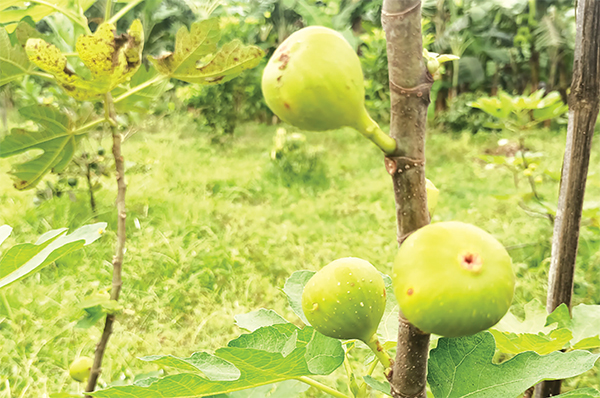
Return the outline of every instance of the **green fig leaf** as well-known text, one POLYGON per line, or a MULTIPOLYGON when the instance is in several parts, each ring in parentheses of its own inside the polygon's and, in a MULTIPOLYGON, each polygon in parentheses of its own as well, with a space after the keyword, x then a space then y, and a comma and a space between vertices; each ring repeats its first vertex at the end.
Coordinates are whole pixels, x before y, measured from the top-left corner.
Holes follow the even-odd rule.
POLYGON ((490 331, 494 337, 498 348, 502 353, 516 354, 527 351, 533 351, 541 355, 545 355, 563 348, 572 338, 571 330, 564 328, 552 330, 549 334, 538 333, 540 334, 529 334, 531 333, 518 334, 506 332, 502 332, 492 329, 490 331))
POLYGON ((4 28, 0 28, 0 47, 2 50, 0 53, 0 86, 8 83, 13 80, 20 78, 26 75, 31 71, 33 66, 30 62, 25 51, 21 45, 17 43, 13 45, 7 32, 4 28))
MULTIPOLYGON (((151 109, 151 104, 157 100, 160 96, 172 86, 168 79, 160 79, 155 83, 147 86, 122 100, 115 103, 116 110, 121 113, 129 113, 131 112, 146 113, 151 109)), ((153 68, 147 69, 142 66, 137 71, 130 80, 128 89, 122 85, 115 88, 112 93, 116 99, 130 89, 133 89, 156 78, 160 74, 153 68)))
POLYGON ((515 333, 519 334, 526 333, 534 334, 541 333, 547 334, 552 330, 556 328, 556 325, 553 326, 547 325, 547 319, 548 315, 544 306, 537 300, 533 300, 524 305, 525 319, 522 321, 509 311, 493 328, 499 331, 515 333))
POLYGON ((568 345, 574 349, 590 349, 600 347, 600 306, 581 304, 573 308, 573 319, 569 313, 568 307, 563 304, 556 308, 551 314, 547 314, 541 303, 535 300, 525 305, 526 319, 522 322, 509 312, 490 332, 494 335, 498 349, 502 352, 514 354, 527 351, 534 351, 542 355, 561 349, 568 345), (542 323, 545 316, 546 322, 542 323))
POLYGON ((304 392, 311 387, 306 384, 296 380, 290 380, 274 384, 270 384, 253 388, 216 396, 213 398, 290 398, 295 397, 304 392))
POLYGON ((388 381, 381 381, 377 380, 371 376, 367 375, 363 377, 363 378, 366 384, 370 386, 371 388, 375 390, 383 393, 389 396, 393 396, 391 394, 391 387, 388 381))
POLYGON ((164 367, 170 367, 185 371, 198 372, 202 372, 207 379, 213 381, 219 380, 222 381, 231 381, 239 379, 241 373, 233 364, 215 356, 205 352, 198 352, 187 358, 180 358, 169 355, 146 356, 139 359, 147 362, 151 362, 164 367))
POLYGON ((290 323, 273 310, 265 309, 261 309, 245 314, 237 315, 234 317, 236 325, 241 328, 253 332, 262 327, 278 324, 290 323))
POLYGON ((11 227, 7 225, 4 225, 0 226, 0 245, 9 237, 12 232, 12 227, 11 227))
POLYGON ((33 21, 38 22, 45 17, 60 10, 62 12, 78 19, 83 24, 87 24, 87 20, 82 13, 92 6, 96 0, 52 0, 51 3, 54 7, 24 0, 3 0, 0 4, 0 24, 3 24, 9 33, 14 31, 21 20, 26 17, 30 17, 33 21), (8 7, 15 7, 9 10, 8 7))
MULTIPOLYGON (((91 393, 95 397, 126 398, 139 397, 151 398, 202 397, 230 393, 241 390, 315 374, 329 374, 342 365, 345 355, 340 341, 322 336, 311 327, 300 329, 290 323, 269 326, 258 329, 252 333, 243 335, 229 342, 228 346, 215 351, 214 356, 231 364, 240 371, 240 376, 235 380, 210 380, 196 373, 189 372, 166 376, 146 386, 117 386, 91 393), (290 350, 290 340, 294 343, 290 350)), ((172 357, 168 361, 175 361, 172 357)), ((288 396, 282 393, 281 397, 288 396)))
POLYGON ((88 329, 95 325, 100 320, 105 317, 106 313, 100 304, 93 307, 89 307, 84 309, 85 313, 83 317, 76 323, 75 328, 80 329, 88 329))
POLYGON ((600 305, 592 305, 580 304, 572 308, 572 319, 569 313, 568 308, 563 304, 556 309, 553 313, 548 316, 547 324, 557 322, 559 326, 566 327, 572 331, 573 337, 570 343, 573 349, 588 349, 600 347, 600 305))
POLYGON ((40 150, 44 152, 30 160, 15 165, 11 172, 14 176, 16 189, 31 189, 50 171, 60 172, 68 165, 74 154, 76 146, 84 132, 77 132, 71 129, 68 117, 55 108, 48 106, 36 105, 19 109, 21 115, 39 124, 41 129, 32 131, 16 128, 0 142, 0 158, 9 157, 33 150, 40 150))
POLYGON ((240 41, 236 40, 226 44, 218 51, 217 44, 220 38, 219 22, 216 18, 193 23, 189 32, 186 26, 180 28, 176 36, 175 49, 173 53, 168 53, 160 57, 148 57, 160 73, 167 76, 191 83, 206 84, 218 84, 233 79, 245 70, 256 67, 265 53, 259 47, 243 45, 240 41))
POLYGON ((58 84, 65 90, 67 94, 78 100, 90 100, 102 98, 102 96, 133 76, 141 64, 141 55, 144 39, 142 26, 140 20, 135 20, 131 25, 127 33, 119 36, 115 35, 115 26, 109 23, 102 23, 92 37, 83 35, 77 39, 76 48, 81 60, 91 73, 91 79, 85 79, 70 69, 66 58, 57 47, 40 39, 28 39, 26 47, 27 54, 31 62, 55 77, 58 84))
MULTIPOLYGON (((90 244, 100 238, 108 224, 102 222, 81 227, 70 234, 65 234, 66 228, 54 230, 48 232, 41 236, 35 244, 26 243, 17 245, 12 247, 6 251, 0 261, 0 289, 14 282, 23 278, 33 272, 38 271, 63 256, 90 244)), ((5 235, 7 230, 4 226, 0 231, 0 234, 5 235)))
POLYGON ((476 335, 458 338, 440 338, 437 347, 431 351, 428 366, 428 381, 435 398, 478 398, 517 397, 530 387, 544 380, 562 379, 576 376, 592 368, 600 355, 586 351, 556 352, 543 356, 530 351, 518 354, 509 360, 500 364, 493 364, 492 360, 496 350, 493 337, 489 332, 483 332, 476 335))
POLYGON ((316 272, 312 271, 302 270, 293 273, 286 281, 283 290, 287 297, 289 305, 297 316, 307 325, 310 325, 303 312, 302 305, 302 294, 306 284, 316 272))

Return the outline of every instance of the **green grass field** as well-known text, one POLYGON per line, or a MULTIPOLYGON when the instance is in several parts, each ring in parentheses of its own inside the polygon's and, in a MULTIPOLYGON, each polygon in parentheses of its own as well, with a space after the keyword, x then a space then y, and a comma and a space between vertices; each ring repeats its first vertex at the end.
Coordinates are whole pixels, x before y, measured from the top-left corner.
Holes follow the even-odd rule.
MULTIPOLYGON (((123 144, 127 165, 128 239, 121 299, 125 309, 110 340, 100 384, 130 382, 136 374, 157 370, 135 358, 153 354, 170 354, 187 357, 195 351, 216 349, 241 332, 234 324, 233 315, 271 307, 290 320, 300 322, 290 310, 280 289, 291 272, 301 269, 316 270, 338 257, 355 256, 369 260, 381 271, 389 274, 397 247, 394 204, 390 177, 386 173, 382 156, 375 147, 351 130, 306 134, 309 145, 321 148, 324 174, 308 182, 297 181, 288 187, 273 175, 270 154, 277 126, 246 125, 239 128, 234 137, 216 145, 183 114, 164 118, 150 118, 123 144)), ((106 177, 103 188, 96 192, 99 207, 97 220, 109 222, 108 232, 100 241, 0 291, 0 398, 45 397, 52 393, 75 391, 80 387, 69 378, 67 368, 74 356, 92 356, 103 322, 85 331, 72 327, 83 314, 77 303, 96 291, 110 286, 116 222, 114 207, 115 183, 106 177)), ((442 191, 433 221, 458 220, 476 224, 496 236, 510 251, 518 277, 514 306, 517 313, 530 299, 544 300, 552 229, 548 219, 526 213, 512 194, 529 192, 525 179, 519 177, 517 187, 511 171, 488 166, 476 156, 498 148, 498 134, 457 135, 434 131, 427 138, 427 175, 442 191)), ((74 201, 67 195, 34 205, 34 191, 16 192, 7 173, 11 163, 0 160, 0 223, 14 226, 13 234, 3 246, 36 240, 39 235, 52 228, 74 228, 94 221, 82 183, 74 201)), ((583 228, 575 290, 577 303, 600 303, 600 230, 592 225, 583 228)), ((556 203, 558 184, 542 173, 546 169, 560 173, 565 135, 539 130, 526 139, 528 147, 543 154, 535 175, 545 178, 538 188, 548 202, 556 203)), ((596 139, 586 199, 590 203, 600 202, 600 158, 596 139)), ((597 368, 568 386, 599 386, 597 368)), ((329 380, 344 389, 341 368, 329 380)), ((316 390, 309 389, 305 397, 322 397, 316 390)))

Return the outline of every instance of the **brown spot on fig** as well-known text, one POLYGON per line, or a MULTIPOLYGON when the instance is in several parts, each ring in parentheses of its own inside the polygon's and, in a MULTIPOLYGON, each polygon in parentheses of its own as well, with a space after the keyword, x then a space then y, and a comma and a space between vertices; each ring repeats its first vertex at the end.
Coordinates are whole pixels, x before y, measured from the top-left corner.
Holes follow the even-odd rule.
POLYGON ((288 109, 290 109, 290 105, 286 102, 284 102, 284 106, 288 109))
POLYGON ((283 63, 280 65, 279 69, 282 70, 286 68, 290 58, 289 54, 287 52, 283 52, 279 58, 278 60, 283 63))
POLYGON ((409 288, 407 291, 407 295, 409 296, 413 295, 414 291, 413 288, 409 288))

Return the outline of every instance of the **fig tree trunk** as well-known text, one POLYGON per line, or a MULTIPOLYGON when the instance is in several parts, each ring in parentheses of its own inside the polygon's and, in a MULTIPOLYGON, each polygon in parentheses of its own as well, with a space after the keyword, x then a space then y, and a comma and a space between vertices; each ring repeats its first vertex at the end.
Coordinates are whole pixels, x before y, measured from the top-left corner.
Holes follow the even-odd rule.
MULTIPOLYGON (((421 0, 384 0, 382 12, 382 24, 386 33, 391 107, 390 135, 398 142, 398 156, 385 157, 385 166, 392 178, 396 203, 397 223, 397 234, 399 245, 415 230, 430 223, 426 200, 425 162, 425 139, 427 108, 429 104, 432 79, 426 68, 422 55, 421 14, 421 0)), ((392 396, 396 398, 412 397, 417 398, 426 397, 426 381, 427 361, 430 335, 422 332, 408 322, 400 312, 397 353, 392 370, 388 377, 392 387, 392 396)))
MULTIPOLYGON (((569 117, 566 147, 561 178, 559 198, 554 230, 547 302, 547 311, 551 312, 564 302, 570 309, 573 287, 574 273, 583 203, 593 134, 600 107, 600 32, 600 0, 579 0, 577 8, 577 31, 574 58, 573 75, 569 100, 569 117)), ((552 396, 560 394, 560 381, 548 381, 540 384, 536 389, 536 398, 552 396)))

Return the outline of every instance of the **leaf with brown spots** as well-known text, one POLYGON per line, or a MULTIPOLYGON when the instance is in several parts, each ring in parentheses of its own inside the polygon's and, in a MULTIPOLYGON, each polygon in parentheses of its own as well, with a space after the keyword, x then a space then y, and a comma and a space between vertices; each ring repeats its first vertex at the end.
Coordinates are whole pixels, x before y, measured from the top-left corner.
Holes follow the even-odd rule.
POLYGON ((26 50, 30 60, 40 68, 54 75, 58 84, 71 96, 79 100, 86 100, 99 99, 106 93, 111 91, 117 86, 133 76, 141 64, 141 55, 144 39, 142 26, 140 20, 135 20, 126 34, 116 36, 114 25, 106 23, 101 24, 93 36, 80 36, 77 41, 76 47, 79 57, 91 73, 91 79, 85 79, 72 71, 67 62, 67 58, 53 45, 39 39, 31 39, 27 41, 26 50))
POLYGON ((77 144, 84 133, 75 133, 71 128, 68 117, 53 107, 36 105, 19 109, 22 116, 39 124, 40 129, 33 131, 16 128, 0 142, 0 158, 6 158, 25 153, 33 150, 42 151, 42 154, 34 154, 29 159, 22 163, 15 164, 11 172, 15 179, 15 188, 20 189, 31 189, 50 171, 60 172, 65 169, 73 157, 77 144))
POLYGON ((221 49, 217 51, 217 44, 220 38, 219 24, 217 19, 210 19, 192 24, 190 32, 184 26, 177 32, 175 47, 175 51, 159 57, 148 57, 160 73, 167 76, 191 83, 206 84, 219 84, 233 79, 245 70, 257 66, 264 54, 259 47, 243 45, 238 39, 224 45, 221 49))

